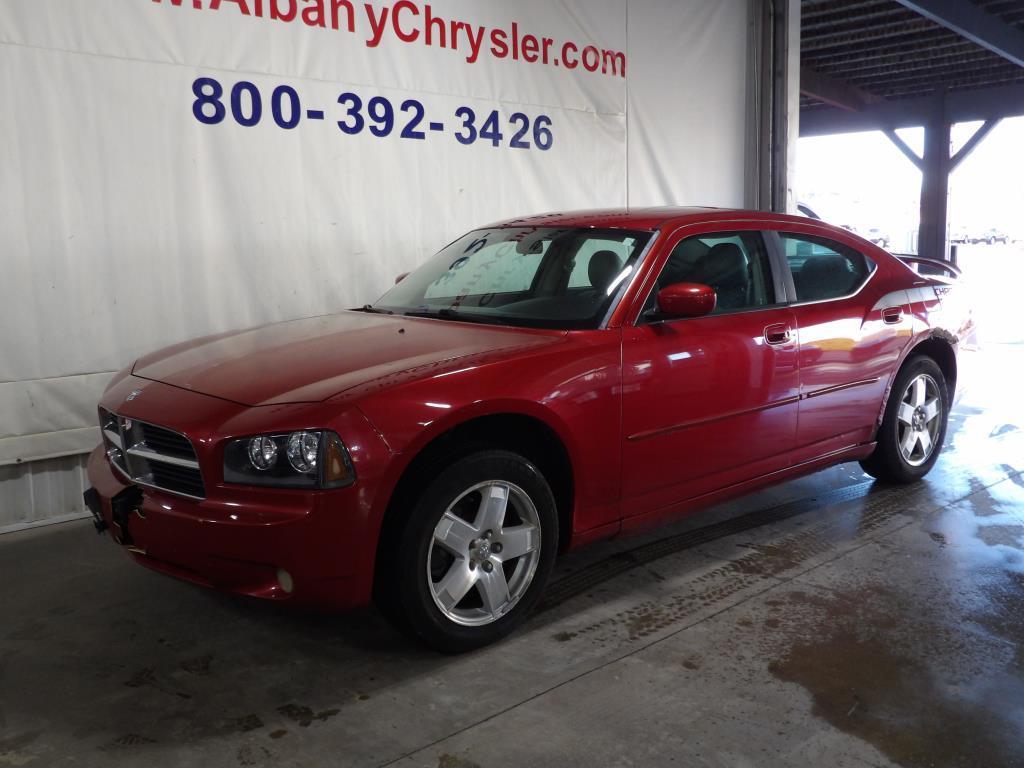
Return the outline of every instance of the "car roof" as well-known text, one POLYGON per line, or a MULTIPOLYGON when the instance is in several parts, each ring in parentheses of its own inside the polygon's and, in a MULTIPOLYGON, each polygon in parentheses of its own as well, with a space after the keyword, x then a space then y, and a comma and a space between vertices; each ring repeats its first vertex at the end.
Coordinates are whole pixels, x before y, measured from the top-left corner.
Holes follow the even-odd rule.
POLYGON ((547 213, 514 218, 496 222, 486 228, 509 227, 581 227, 653 230, 670 225, 675 226, 691 223, 722 221, 773 221, 806 223, 811 220, 804 216, 770 213, 762 211, 705 207, 667 207, 611 208, 547 213))

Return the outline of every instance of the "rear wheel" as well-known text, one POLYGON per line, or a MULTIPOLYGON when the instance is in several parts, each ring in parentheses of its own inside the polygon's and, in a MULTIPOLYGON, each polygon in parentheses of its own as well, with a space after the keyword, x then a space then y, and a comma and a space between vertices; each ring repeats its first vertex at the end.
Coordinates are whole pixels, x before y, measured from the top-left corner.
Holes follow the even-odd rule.
POLYGON ((922 356, 909 360, 897 375, 877 437, 877 445, 871 456, 861 462, 861 466, 869 474, 886 482, 905 483, 916 481, 928 473, 937 460, 945 437, 948 415, 948 394, 945 379, 940 368, 931 358, 922 356))
POLYGON ((539 599, 554 563, 558 539, 556 506, 550 488, 540 471, 524 457, 505 451, 481 451, 459 460, 438 475, 422 492, 402 533, 396 565, 394 597, 413 632, 427 644, 443 652, 462 652, 488 644, 508 634, 522 621, 539 599))

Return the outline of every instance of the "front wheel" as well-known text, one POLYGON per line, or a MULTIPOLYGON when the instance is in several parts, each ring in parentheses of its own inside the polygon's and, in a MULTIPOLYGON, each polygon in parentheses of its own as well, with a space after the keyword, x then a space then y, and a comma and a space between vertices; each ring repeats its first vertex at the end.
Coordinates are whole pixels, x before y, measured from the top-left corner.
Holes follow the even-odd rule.
POLYGON ((918 480, 928 473, 938 458, 946 433, 949 399, 945 379, 940 368, 931 358, 922 356, 909 360, 897 374, 883 420, 878 431, 876 449, 860 464, 867 473, 880 480, 897 483, 908 483, 918 480))
POLYGON ((428 485, 414 507, 403 534, 397 559, 397 598, 413 631, 427 644, 442 652, 455 653, 486 645, 508 634, 523 620, 539 599, 554 563, 558 542, 558 522, 555 503, 550 487, 538 469, 523 456, 497 450, 475 453, 452 464, 428 485))

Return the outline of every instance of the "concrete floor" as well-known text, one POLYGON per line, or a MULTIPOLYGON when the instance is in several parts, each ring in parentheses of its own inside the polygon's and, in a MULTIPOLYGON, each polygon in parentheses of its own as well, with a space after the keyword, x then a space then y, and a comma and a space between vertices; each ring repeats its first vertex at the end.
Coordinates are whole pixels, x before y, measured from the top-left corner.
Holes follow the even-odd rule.
POLYGON ((980 379, 953 416, 947 450, 927 481, 909 488, 877 487, 851 463, 712 510, 646 537, 601 545, 563 559, 543 608, 509 641, 466 657, 436 656, 394 634, 374 611, 339 617, 295 615, 263 604, 211 593, 140 569, 83 521, 0 537, 0 766, 428 766, 440 768, 529 765, 842 766, 1024 766, 1024 416, 1019 397, 1024 345, 1004 345, 984 358, 980 379))

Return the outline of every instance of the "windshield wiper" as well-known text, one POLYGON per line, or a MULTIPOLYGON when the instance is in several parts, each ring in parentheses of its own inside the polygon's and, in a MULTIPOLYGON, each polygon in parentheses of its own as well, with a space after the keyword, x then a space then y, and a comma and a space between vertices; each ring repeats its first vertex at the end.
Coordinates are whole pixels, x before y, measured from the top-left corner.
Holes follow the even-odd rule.
POLYGON ((365 304, 359 311, 370 313, 374 313, 383 314, 394 315, 394 311, 375 307, 370 304, 365 304))
POLYGON ((509 322, 502 318, 496 318, 492 316, 485 316, 461 313, 454 309, 448 308, 441 308, 432 311, 426 310, 415 310, 403 312, 405 316, 429 318, 436 318, 486 324, 494 324, 507 325, 509 322))

